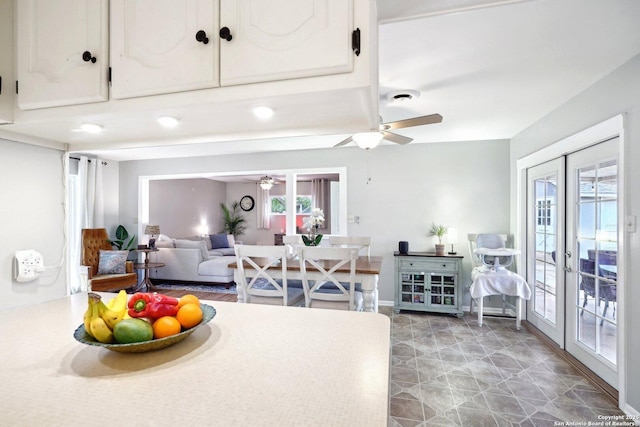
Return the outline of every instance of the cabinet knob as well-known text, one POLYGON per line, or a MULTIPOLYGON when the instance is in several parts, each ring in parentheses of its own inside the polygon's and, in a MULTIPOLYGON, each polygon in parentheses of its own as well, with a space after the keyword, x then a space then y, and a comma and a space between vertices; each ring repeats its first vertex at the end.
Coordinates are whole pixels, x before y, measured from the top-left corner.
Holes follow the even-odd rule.
POLYGON ((87 62, 96 63, 97 60, 96 57, 92 56, 91 52, 89 51, 85 51, 84 53, 83 51, 82 57, 83 61, 87 62))
POLYGON ((232 39, 232 37, 230 29, 227 27, 222 27, 219 32, 219 34, 221 38, 226 40, 227 41, 231 41, 232 39))
POLYGON ((206 32, 204 30, 200 30, 196 33, 195 38, 196 40, 204 44, 208 44, 209 40, 210 39, 206 36, 206 32))

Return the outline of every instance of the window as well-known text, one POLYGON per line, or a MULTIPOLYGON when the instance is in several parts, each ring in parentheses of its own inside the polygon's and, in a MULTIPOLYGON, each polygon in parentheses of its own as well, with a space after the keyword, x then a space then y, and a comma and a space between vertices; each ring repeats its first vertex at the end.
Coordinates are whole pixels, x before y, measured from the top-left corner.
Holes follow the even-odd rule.
MULTIPOLYGON (((275 195, 270 197, 271 205, 271 215, 282 215, 286 214, 286 196, 275 195)), ((312 209, 311 196, 304 195, 302 196, 296 196, 296 214, 310 214, 312 209)))
POLYGON ((537 224, 541 226, 546 225, 547 227, 551 225, 552 214, 551 199, 545 200, 537 200, 537 224))

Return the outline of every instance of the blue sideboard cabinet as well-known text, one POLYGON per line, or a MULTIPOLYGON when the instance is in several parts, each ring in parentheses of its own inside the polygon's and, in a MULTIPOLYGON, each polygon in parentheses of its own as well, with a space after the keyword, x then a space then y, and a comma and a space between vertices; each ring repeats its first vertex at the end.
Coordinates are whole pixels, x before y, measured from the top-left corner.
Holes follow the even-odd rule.
POLYGON ((402 254, 396 251, 394 255, 395 263, 395 283, 396 287, 394 311, 398 313, 402 310, 423 311, 453 314, 461 318, 463 314, 461 298, 463 294, 460 277, 462 270, 462 262, 463 256, 455 255, 438 256, 431 252, 410 252, 406 254, 402 254))

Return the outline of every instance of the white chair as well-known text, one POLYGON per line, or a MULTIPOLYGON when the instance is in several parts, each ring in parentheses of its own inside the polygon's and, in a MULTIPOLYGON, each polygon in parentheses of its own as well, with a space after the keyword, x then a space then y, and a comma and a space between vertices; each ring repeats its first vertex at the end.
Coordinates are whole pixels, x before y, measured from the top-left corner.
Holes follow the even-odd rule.
POLYGON ((287 248, 282 246, 235 245, 235 250, 239 276, 238 291, 243 293, 245 303, 251 303, 288 306, 303 305, 305 295, 302 287, 290 287, 287 278, 287 248))
POLYGON ((358 253, 366 254, 367 257, 370 257, 371 237, 339 236, 329 236, 329 242, 330 246, 335 247, 354 247, 358 249, 358 253))
POLYGON ((282 237, 284 245, 287 249, 288 256, 291 257, 297 253, 298 249, 304 245, 301 235, 286 235, 282 237))
POLYGON ((516 329, 519 330, 521 326, 522 299, 528 300, 531 296, 531 289, 523 277, 505 268, 513 264, 513 257, 519 252, 505 248, 506 234, 468 234, 471 260, 473 264, 471 275, 472 282, 469 290, 471 298, 470 307, 470 314, 473 314, 474 301, 477 305, 478 315, 478 325, 482 327, 483 305, 483 297, 491 295, 502 295, 502 314, 506 315, 506 306, 510 304, 506 300, 506 295, 516 297, 516 303, 514 307, 516 314, 516 329))
POLYGON ((300 250, 299 259, 307 307, 338 309, 356 311, 362 311, 363 305, 362 292, 356 290, 355 275, 356 270, 357 248, 342 248, 304 247, 300 250))

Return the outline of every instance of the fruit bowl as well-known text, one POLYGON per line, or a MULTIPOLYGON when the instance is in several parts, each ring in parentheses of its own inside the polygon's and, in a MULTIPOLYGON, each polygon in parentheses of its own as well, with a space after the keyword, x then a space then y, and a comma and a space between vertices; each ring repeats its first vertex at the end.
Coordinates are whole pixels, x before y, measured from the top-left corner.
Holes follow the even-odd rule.
POLYGON ((120 344, 116 343, 105 344, 98 341, 86 332, 83 323, 74 331, 74 338, 81 343, 105 348, 114 351, 128 353, 137 353, 153 351, 162 349, 177 343, 183 340, 190 335, 196 330, 207 323, 216 315, 216 311, 214 307, 204 304, 200 304, 203 314, 203 320, 196 326, 174 335, 159 339, 155 339, 137 343, 120 344))

